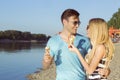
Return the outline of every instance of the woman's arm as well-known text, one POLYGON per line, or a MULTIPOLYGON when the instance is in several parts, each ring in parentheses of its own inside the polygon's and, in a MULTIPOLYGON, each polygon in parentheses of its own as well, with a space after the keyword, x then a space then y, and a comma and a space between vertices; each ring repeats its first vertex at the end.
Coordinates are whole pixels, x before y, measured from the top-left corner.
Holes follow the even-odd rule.
POLYGON ((90 64, 88 64, 82 56, 78 49, 73 45, 70 45, 73 47, 69 48, 69 49, 77 54, 79 59, 80 59, 81 62, 85 69, 88 74, 92 74, 95 70, 98 65, 100 60, 103 58, 105 51, 105 49, 103 45, 99 45, 96 49, 95 54, 90 64))

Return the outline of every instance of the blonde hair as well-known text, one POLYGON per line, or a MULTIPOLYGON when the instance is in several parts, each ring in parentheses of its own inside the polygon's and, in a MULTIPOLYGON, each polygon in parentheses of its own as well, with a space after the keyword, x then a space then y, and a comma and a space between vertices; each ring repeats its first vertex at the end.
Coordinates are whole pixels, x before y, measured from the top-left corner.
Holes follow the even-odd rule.
POLYGON ((103 44, 104 45, 106 49, 106 53, 105 56, 107 59, 107 61, 110 61, 112 59, 114 51, 114 46, 109 36, 107 24, 105 20, 100 18, 94 18, 90 20, 89 23, 90 38, 91 43, 92 45, 92 49, 90 53, 89 52, 88 63, 90 63, 95 53, 96 47, 101 44, 103 44))

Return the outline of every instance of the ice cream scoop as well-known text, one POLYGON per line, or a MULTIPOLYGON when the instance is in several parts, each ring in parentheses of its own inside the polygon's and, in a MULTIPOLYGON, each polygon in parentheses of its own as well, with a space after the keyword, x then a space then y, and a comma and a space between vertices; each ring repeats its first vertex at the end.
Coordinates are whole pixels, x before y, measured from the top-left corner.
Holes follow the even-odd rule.
POLYGON ((76 36, 71 36, 69 39, 69 44, 73 44, 75 37, 76 36))
POLYGON ((71 35, 73 36, 70 36, 68 46, 70 49, 71 45, 72 44, 73 44, 75 37, 76 36, 71 35))
POLYGON ((50 47, 47 47, 46 45, 45 50, 50 50, 50 47))
POLYGON ((45 49, 48 53, 50 51, 50 47, 46 46, 45 49))

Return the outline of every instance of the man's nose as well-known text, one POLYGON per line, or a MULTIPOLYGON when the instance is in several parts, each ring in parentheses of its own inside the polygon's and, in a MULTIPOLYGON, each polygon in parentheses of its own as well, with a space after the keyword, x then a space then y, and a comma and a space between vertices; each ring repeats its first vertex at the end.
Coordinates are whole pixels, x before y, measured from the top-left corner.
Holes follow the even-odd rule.
POLYGON ((77 28, 81 25, 78 24, 76 24, 76 28, 77 28))

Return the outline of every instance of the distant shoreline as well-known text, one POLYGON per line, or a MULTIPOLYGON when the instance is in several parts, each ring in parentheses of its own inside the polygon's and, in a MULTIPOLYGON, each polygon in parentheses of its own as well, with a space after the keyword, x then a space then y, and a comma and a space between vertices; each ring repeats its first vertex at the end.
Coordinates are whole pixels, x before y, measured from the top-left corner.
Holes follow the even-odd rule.
POLYGON ((1 41, 0 39, 0 43, 11 43, 18 42, 27 43, 31 42, 32 43, 47 43, 47 41, 43 41, 33 40, 12 40, 6 39, 2 39, 1 41))

